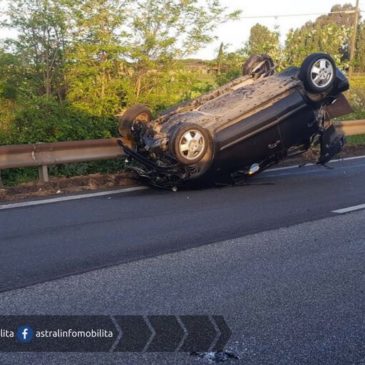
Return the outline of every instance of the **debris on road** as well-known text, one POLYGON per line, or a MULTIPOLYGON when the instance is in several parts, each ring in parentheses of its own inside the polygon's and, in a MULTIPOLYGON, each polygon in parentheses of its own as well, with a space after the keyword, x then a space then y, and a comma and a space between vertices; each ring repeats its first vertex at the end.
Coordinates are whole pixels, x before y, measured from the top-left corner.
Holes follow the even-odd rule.
POLYGON ((218 363, 223 362, 234 359, 235 360, 239 360, 238 356, 232 352, 228 351, 220 351, 218 352, 193 352, 192 351, 191 356, 195 356, 209 361, 211 363, 218 363))

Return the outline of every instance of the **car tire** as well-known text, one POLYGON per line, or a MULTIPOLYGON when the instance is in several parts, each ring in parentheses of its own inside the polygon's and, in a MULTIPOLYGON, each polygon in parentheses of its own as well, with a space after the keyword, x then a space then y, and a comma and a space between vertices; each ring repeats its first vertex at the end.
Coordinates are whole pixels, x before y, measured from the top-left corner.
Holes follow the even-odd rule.
POLYGON ((198 125, 190 123, 191 124, 185 124, 177 129, 172 139, 171 150, 172 154, 176 157, 177 161, 185 165, 189 165, 196 164, 203 159, 207 152, 212 150, 212 139, 209 132, 205 129, 198 125))
POLYGON ((149 123, 152 119, 152 114, 150 109, 145 105, 141 104, 137 104, 127 109, 124 114, 120 117, 119 122, 119 126, 118 130, 120 135, 123 137, 130 138, 132 137, 131 132, 132 127, 134 122, 139 121, 145 123, 149 123))
POLYGON ((299 79, 303 82, 305 87, 307 91, 315 93, 320 93, 327 92, 332 89, 336 78, 336 66, 335 62, 332 57, 327 54, 323 53, 315 53, 308 56, 303 62, 300 69, 299 74, 299 79))
POLYGON ((271 57, 265 54, 260 55, 256 55, 250 56, 242 66, 242 74, 243 76, 247 75, 256 78, 268 76, 273 75, 275 66, 271 57))

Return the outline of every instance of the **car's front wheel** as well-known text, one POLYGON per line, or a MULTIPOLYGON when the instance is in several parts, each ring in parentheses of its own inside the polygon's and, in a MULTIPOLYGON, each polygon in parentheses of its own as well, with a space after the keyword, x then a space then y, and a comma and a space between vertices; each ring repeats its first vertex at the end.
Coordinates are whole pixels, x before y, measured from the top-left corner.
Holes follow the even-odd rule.
POLYGON ((336 67, 335 62, 332 57, 327 54, 323 53, 316 53, 308 56, 304 61, 301 66, 299 74, 299 79, 303 82, 306 89, 310 92, 318 93, 327 92, 332 89, 335 81, 336 75, 336 67))
POLYGON ((202 160, 205 155, 212 149, 212 140, 210 135, 208 131, 200 126, 195 124, 186 124, 180 127, 175 133, 172 140, 172 152, 176 157, 179 162, 185 165, 190 165, 195 164, 202 160))

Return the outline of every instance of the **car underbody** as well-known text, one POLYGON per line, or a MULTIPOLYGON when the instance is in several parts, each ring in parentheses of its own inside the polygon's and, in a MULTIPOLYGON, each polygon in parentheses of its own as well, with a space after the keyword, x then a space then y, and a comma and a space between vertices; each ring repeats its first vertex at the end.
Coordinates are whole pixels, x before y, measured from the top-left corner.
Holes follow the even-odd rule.
POLYGON ((306 154, 312 162, 324 164, 343 148, 344 137, 338 134, 329 120, 329 116, 349 113, 351 109, 341 92, 349 86, 340 73, 336 92, 310 93, 298 77, 300 68, 292 67, 278 74, 267 73, 245 75, 219 88, 196 99, 178 105, 166 111, 154 120, 145 113, 139 113, 146 118, 135 119, 122 130, 120 144, 128 158, 127 167, 154 186, 166 188, 176 188, 183 185, 212 184, 231 184, 253 175, 289 157, 311 151, 306 154), (200 152, 200 160, 194 159, 200 152))

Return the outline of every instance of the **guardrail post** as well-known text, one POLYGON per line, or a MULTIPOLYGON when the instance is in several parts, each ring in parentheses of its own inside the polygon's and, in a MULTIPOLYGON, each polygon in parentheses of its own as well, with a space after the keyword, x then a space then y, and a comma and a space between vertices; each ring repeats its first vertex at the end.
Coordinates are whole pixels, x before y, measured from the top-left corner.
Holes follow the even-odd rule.
POLYGON ((49 182, 48 167, 47 165, 43 165, 38 167, 39 180, 43 183, 49 182))

